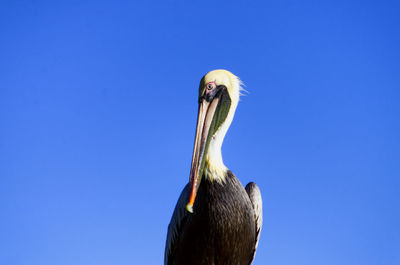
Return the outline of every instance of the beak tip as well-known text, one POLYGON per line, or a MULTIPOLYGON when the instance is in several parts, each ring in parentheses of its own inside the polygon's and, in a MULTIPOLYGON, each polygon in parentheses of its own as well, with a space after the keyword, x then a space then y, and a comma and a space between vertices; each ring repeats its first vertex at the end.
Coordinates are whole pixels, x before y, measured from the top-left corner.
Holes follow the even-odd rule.
POLYGON ((192 206, 189 202, 186 206, 186 210, 191 213, 193 213, 193 204, 192 206))

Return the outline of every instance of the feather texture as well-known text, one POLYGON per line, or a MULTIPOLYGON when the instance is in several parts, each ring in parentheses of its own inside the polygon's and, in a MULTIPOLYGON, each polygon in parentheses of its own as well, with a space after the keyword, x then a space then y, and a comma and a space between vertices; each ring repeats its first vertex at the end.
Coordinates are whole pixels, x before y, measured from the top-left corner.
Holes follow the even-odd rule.
POLYGON ((245 189, 249 197, 253 207, 254 211, 254 217, 256 225, 256 239, 254 249, 253 257, 252 261, 254 259, 258 245, 261 232, 262 224, 263 220, 262 205, 262 200, 261 193, 259 187, 253 182, 251 182, 246 185, 245 189))
POLYGON ((167 241, 165 252, 165 265, 249 265, 253 260, 260 230, 257 227, 256 214, 253 208, 251 200, 246 191, 236 177, 229 171, 226 172, 226 180, 223 184, 205 179, 201 183, 199 188, 198 197, 194 206, 194 212, 190 213, 185 210, 185 206, 189 191, 189 186, 186 186, 181 194, 172 217, 168 230, 167 241))

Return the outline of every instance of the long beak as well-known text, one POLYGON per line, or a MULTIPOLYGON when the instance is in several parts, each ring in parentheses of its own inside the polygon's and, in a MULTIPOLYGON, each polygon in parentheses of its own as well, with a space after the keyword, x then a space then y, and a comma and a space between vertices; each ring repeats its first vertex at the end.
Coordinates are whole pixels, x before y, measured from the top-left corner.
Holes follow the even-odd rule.
POLYGON ((191 194, 186 208, 189 212, 193 213, 193 207, 201 179, 205 166, 205 160, 204 158, 206 150, 208 147, 208 140, 210 132, 210 127, 212 123, 214 115, 218 105, 219 98, 217 95, 211 102, 211 103, 204 99, 200 104, 199 107, 194 148, 191 167, 190 176, 191 194))

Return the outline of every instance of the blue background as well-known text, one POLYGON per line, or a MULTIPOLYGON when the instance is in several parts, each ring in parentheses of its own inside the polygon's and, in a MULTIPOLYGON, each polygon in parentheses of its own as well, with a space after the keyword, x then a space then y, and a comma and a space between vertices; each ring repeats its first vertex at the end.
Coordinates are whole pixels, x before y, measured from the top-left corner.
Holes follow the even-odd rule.
POLYGON ((9 1, 0 3, 0 261, 3 265, 95 265, 162 264, 167 227, 178 196, 188 180, 197 111, 198 82, 206 72, 218 68, 228 69, 243 79, 249 93, 242 98, 223 147, 224 162, 244 184, 253 180, 261 187, 264 203, 264 225, 255 264, 262 265, 358 264, 385 265, 400 264, 400 140, 399 106, 400 94, 400 6, 397 1, 272 1, 160 1, 156 2, 122 1, 9 1))

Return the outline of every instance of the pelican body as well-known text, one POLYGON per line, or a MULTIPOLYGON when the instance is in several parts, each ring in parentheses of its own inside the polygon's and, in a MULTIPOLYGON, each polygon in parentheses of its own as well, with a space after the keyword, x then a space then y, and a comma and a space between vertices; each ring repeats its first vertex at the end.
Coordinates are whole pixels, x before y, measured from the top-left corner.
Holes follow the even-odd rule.
POLYGON ((254 258, 258 243, 262 224, 262 204, 260 191, 256 184, 251 182, 244 188, 234 174, 223 164, 221 152, 222 142, 231 123, 239 100, 241 85, 239 78, 225 70, 214 70, 205 75, 201 80, 199 88, 199 109, 196 132, 189 182, 180 195, 169 225, 164 260, 164 265, 250 265, 254 258))

